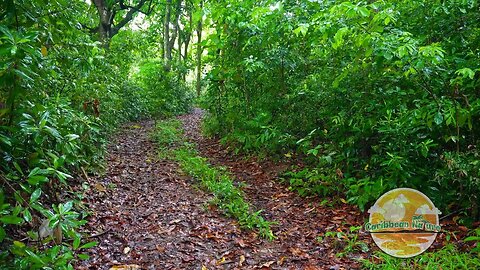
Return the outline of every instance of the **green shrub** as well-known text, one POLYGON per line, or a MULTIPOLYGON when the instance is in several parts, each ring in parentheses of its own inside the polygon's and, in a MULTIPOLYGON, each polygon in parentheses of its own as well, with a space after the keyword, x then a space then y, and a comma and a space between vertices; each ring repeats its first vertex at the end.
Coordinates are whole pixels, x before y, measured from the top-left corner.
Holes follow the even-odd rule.
POLYGON ((147 60, 139 64, 138 71, 134 76, 135 80, 143 89, 142 96, 146 102, 146 108, 150 115, 176 115, 190 111, 193 100, 193 92, 185 84, 181 79, 179 75, 172 72, 166 72, 161 61, 153 59, 155 60, 147 60))

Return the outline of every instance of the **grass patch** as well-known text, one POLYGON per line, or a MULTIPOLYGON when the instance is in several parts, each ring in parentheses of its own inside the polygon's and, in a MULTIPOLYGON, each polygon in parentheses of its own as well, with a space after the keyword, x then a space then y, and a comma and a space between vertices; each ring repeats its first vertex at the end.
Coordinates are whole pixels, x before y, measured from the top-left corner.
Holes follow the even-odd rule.
POLYGON ((206 158, 200 156, 196 150, 194 144, 183 141, 180 121, 175 119, 171 120, 167 120, 157 123, 153 137, 159 145, 159 154, 161 158, 171 157, 178 162, 185 173, 200 181, 200 186, 215 196, 211 202, 220 208, 226 215, 237 219, 242 228, 258 230, 260 236, 270 240, 275 238, 270 227, 271 222, 264 219, 261 215, 261 211, 254 211, 249 203, 244 200, 244 195, 241 189, 234 185, 233 180, 226 170, 210 165, 206 158))
POLYGON ((157 123, 155 127, 155 132, 153 133, 153 137, 160 146, 165 148, 174 146, 177 143, 181 141, 182 137, 182 132, 181 128, 182 122, 177 119, 168 119, 157 123))
POLYGON ((336 257, 342 257, 358 252, 362 252, 364 253, 369 251, 369 247, 366 243, 361 241, 358 237, 359 235, 358 233, 362 226, 351 226, 348 232, 336 231, 330 231, 326 232, 324 236, 317 237, 317 241, 321 243, 324 240, 329 238, 333 240, 333 246, 336 250, 341 249, 342 251, 336 253, 336 257))
POLYGON ((157 123, 155 127, 155 131, 151 135, 152 139, 156 141, 159 148, 158 154, 160 158, 164 158, 162 159, 168 158, 172 155, 172 151, 182 140, 181 120, 174 119, 163 120, 157 123))
POLYGON ((454 244, 449 243, 440 250, 432 252, 427 252, 415 257, 406 259, 396 258, 380 251, 377 251, 373 256, 373 260, 363 260, 363 269, 397 269, 401 270, 420 269, 434 270, 441 269, 463 269, 467 270, 474 269, 480 269, 480 259, 477 255, 469 253, 463 253, 457 250, 454 244))

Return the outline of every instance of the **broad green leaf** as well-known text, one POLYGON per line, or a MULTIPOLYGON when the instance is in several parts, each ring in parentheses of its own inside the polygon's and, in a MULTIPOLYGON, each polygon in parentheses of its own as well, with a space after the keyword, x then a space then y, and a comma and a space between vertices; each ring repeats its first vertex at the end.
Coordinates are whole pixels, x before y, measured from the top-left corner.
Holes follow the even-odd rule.
POLYGON ((81 246, 80 245, 80 249, 87 249, 95 246, 99 243, 96 241, 92 241, 94 242, 89 242, 81 246))
POLYGON ((8 215, 0 218, 0 221, 4 223, 5 224, 9 224, 18 225, 22 223, 23 223, 23 219, 19 217, 15 216, 8 215))
POLYGON ((87 260, 91 257, 87 254, 82 253, 77 255, 79 259, 83 260, 87 260))
POLYGON ((458 70, 455 72, 457 75, 461 75, 464 77, 462 78, 467 78, 467 77, 471 79, 474 79, 475 73, 472 69, 468 68, 463 68, 458 70))
POLYGON ((0 142, 1 142, 6 145, 11 146, 12 146, 12 145, 11 141, 9 137, 5 136, 2 134, 0 134, 0 142))
POLYGON ((60 204, 59 207, 59 211, 61 215, 62 213, 62 215, 71 210, 73 206, 73 202, 71 201, 69 201, 64 204, 60 204))
POLYGON ((13 162, 13 164, 16 170, 22 175, 23 175, 23 171, 20 166, 17 162, 13 162))
POLYGON ((480 243, 480 236, 470 236, 464 239, 465 242, 472 241, 479 241, 480 243))
POLYGON ((442 114, 439 112, 437 112, 434 117, 434 122, 438 125, 439 125, 443 122, 443 118, 444 119, 442 114))
POLYGON ((37 201, 41 195, 42 194, 42 190, 39 188, 38 188, 31 194, 30 199, 30 203, 33 203, 37 201))
POLYGON ((44 265, 45 263, 38 255, 31 251, 27 249, 25 251, 33 261, 41 265, 44 265))
POLYGON ((292 31, 296 34, 295 35, 299 36, 300 34, 300 33, 304 36, 306 36, 307 33, 309 28, 309 24, 300 24, 297 28, 292 31))
POLYGON ((367 17, 370 16, 370 11, 365 7, 359 7, 358 9, 359 15, 360 13, 363 17, 367 17))
POLYGON ((32 216, 29 210, 26 208, 23 212, 24 220, 27 222, 31 222, 32 220, 32 216))
POLYGON ((73 245, 73 249, 75 250, 79 248, 81 242, 81 238, 76 232, 73 237, 74 238, 73 245))
POLYGON ((45 183, 49 182, 49 181, 48 177, 41 175, 36 175, 32 176, 27 179, 28 183, 34 186, 35 186, 41 183, 45 183))

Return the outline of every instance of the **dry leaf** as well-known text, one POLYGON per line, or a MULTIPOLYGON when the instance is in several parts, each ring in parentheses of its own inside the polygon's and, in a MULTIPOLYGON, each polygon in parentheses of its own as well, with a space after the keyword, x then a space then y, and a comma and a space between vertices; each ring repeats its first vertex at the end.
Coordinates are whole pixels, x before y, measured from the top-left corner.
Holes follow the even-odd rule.
POLYGON ((245 256, 241 255, 239 261, 239 265, 240 267, 244 265, 243 264, 245 261, 245 256))
POLYGON ((270 267, 273 263, 274 265, 275 261, 271 261, 267 262, 261 265, 261 267, 270 267))
POLYGON ((240 240, 236 241, 239 246, 243 248, 246 246, 246 245, 242 239, 238 239, 240 240))
POLYGON ((175 231, 176 225, 172 225, 168 227, 168 228, 164 230, 160 230, 159 229, 158 234, 163 234, 165 233, 170 234, 174 229, 175 231))
POLYGON ((40 239, 44 239, 48 237, 49 236, 53 236, 53 229, 49 227, 49 221, 48 219, 44 219, 39 229, 39 235, 40 239))
POLYGON ((41 47, 41 52, 42 56, 46 57, 48 54, 47 48, 44 46, 41 47))
POLYGON ((162 252, 164 252, 166 250, 165 247, 158 245, 156 245, 156 247, 157 251, 162 252))
POLYGON ((105 193, 107 191, 105 187, 100 183, 96 182, 94 186, 97 191, 105 193))
POLYGON ((344 177, 343 172, 339 169, 337 167, 336 172, 337 176, 341 179, 345 178, 344 177))
POLYGON ((60 245, 62 243, 63 239, 63 232, 60 223, 54 228, 53 232, 54 240, 54 242, 58 245, 60 245))
POLYGON ((224 263, 226 260, 226 259, 227 258, 223 257, 215 263, 217 264, 215 265, 220 265, 224 263))
POLYGON ((124 248, 123 252, 124 254, 128 254, 131 250, 131 248, 127 246, 127 247, 124 248))
POLYGON ((171 222, 169 222, 170 225, 179 223, 183 220, 179 219, 174 219, 176 220, 172 220, 171 222))

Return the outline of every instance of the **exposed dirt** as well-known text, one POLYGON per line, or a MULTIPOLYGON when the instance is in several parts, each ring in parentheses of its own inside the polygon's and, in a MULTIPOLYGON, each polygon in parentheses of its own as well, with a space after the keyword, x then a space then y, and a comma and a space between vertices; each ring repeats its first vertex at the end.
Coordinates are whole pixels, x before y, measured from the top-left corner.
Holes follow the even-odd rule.
MULTIPOLYGON (((200 136, 199 128, 202 112, 197 109, 191 114, 180 117, 184 124, 185 136, 198 144, 201 154, 209 159, 212 164, 225 166, 241 181, 247 185, 244 189, 248 201, 258 209, 264 209, 263 216, 269 220, 279 222, 272 227, 277 239, 271 242, 260 238, 252 231, 242 231, 234 220, 223 216, 217 209, 208 205, 210 196, 197 188, 195 180, 182 175, 174 161, 158 160, 156 146, 149 137, 154 122, 146 122, 127 125, 111 144, 109 148, 107 173, 103 176, 89 179, 91 188, 86 197, 85 202, 92 212, 85 229, 91 234, 101 234, 95 237, 100 244, 89 251, 90 260, 81 263, 75 269, 108 269, 115 265, 136 265, 144 269, 350 269, 359 267, 355 254, 339 258, 334 255, 343 248, 341 243, 332 238, 319 242, 316 238, 328 231, 345 231, 351 226, 362 225, 364 217, 360 211, 352 206, 343 203, 334 207, 321 206, 319 198, 302 198, 278 183, 278 172, 285 169, 285 165, 257 161, 232 154, 215 140, 200 136)), ((360 238, 374 248, 368 235, 362 233, 360 238)))

